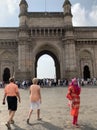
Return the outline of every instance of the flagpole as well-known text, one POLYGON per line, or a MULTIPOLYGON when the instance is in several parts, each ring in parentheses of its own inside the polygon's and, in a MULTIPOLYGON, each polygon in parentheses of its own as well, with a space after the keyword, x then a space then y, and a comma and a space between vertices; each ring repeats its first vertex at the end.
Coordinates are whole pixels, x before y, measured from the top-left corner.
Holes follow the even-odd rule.
POLYGON ((46 4, 46 0, 45 1, 45 15, 47 15, 46 4))
POLYGON ((46 11, 46 0, 45 1, 45 13, 46 11))

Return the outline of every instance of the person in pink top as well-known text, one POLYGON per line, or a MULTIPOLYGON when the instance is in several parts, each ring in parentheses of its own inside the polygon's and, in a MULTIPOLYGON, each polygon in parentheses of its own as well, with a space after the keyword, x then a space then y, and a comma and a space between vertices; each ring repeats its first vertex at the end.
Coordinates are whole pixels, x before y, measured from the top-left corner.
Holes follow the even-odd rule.
POLYGON ((79 127, 78 123, 78 119, 80 106, 80 98, 81 88, 78 84, 78 82, 76 78, 72 79, 72 80, 68 88, 68 91, 66 97, 67 97, 69 101, 70 113, 73 117, 72 124, 74 127, 79 127))
POLYGON ((41 120, 40 115, 40 108, 41 98, 40 87, 38 84, 37 86, 38 80, 37 78, 33 78, 32 81, 33 83, 30 87, 30 104, 31 104, 28 116, 27 120, 27 124, 29 124, 29 122, 31 115, 34 109, 35 110, 36 108, 37 112, 37 119, 40 120, 41 120))

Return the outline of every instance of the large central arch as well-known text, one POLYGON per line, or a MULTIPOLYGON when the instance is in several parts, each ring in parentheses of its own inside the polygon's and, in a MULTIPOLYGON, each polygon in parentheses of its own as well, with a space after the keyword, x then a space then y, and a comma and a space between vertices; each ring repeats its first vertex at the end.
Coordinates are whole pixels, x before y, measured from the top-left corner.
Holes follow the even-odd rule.
POLYGON ((36 57, 35 60, 36 58, 35 63, 35 76, 37 76, 37 64, 38 60, 42 55, 47 54, 49 55, 54 59, 56 71, 56 79, 60 79, 60 66, 57 56, 55 54, 48 50, 42 50, 41 52, 37 53, 36 57))

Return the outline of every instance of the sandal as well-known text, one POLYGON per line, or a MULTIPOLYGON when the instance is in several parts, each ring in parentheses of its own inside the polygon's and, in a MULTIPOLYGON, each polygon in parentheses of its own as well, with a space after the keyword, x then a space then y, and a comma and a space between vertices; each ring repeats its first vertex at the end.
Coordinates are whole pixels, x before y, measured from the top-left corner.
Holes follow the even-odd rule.
POLYGON ((73 124, 73 127, 77 128, 81 127, 77 124, 73 124))
POLYGON ((11 120, 11 124, 14 124, 14 120, 11 120))
POLYGON ((29 124, 29 119, 27 119, 27 124, 29 124))
POLYGON ((10 123, 8 121, 5 125, 7 126, 8 130, 11 130, 10 123))
POLYGON ((36 119, 39 121, 43 119, 41 118, 36 119))

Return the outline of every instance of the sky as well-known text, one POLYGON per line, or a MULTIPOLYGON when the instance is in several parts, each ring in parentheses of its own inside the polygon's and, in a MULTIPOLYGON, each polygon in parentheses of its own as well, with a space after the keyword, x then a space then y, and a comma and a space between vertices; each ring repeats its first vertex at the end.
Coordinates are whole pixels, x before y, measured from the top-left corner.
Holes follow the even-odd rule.
MULTIPOLYGON (((73 22, 73 25, 76 26, 97 26, 97 0, 70 0, 70 1, 72 5, 73 22)), ((0 0, 0 27, 17 27, 19 25, 19 21, 18 17, 19 13, 19 6, 20 0, 0 0)), ((30 12, 34 11, 32 12, 41 12, 39 11, 46 12, 44 11, 51 12, 58 12, 63 11, 62 5, 63 5, 64 0, 26 0, 28 4, 29 8, 28 6, 28 11, 30 12)))
MULTIPOLYGON (((70 1, 72 5, 73 22, 73 26, 97 26, 97 0, 70 0, 70 1)), ((20 0, 0 0, 0 27, 18 27, 19 23, 18 14, 19 16, 19 6, 20 0)), ((26 0, 28 4, 28 11, 31 12, 62 12, 63 10, 62 6, 64 2, 64 0, 26 0)), ((53 65, 52 66, 53 76, 50 77, 54 77, 55 76, 54 72, 55 70, 54 65, 53 61, 54 62, 52 58, 47 56, 47 55, 42 56, 44 57, 40 57, 39 62, 38 64, 42 64, 41 65, 47 60, 45 59, 49 59, 49 66, 53 65)), ((42 69, 39 70, 43 71, 42 69)), ((48 68, 47 65, 46 68, 48 68)), ((44 67, 43 68, 44 70, 44 67)))

